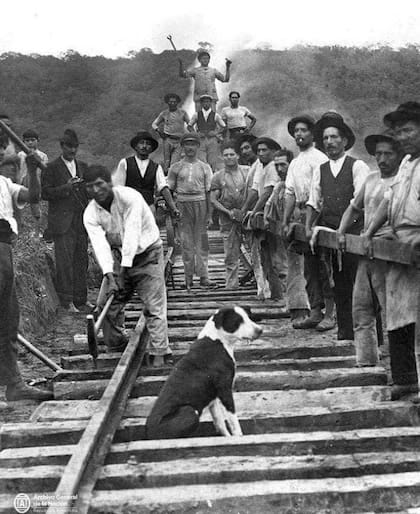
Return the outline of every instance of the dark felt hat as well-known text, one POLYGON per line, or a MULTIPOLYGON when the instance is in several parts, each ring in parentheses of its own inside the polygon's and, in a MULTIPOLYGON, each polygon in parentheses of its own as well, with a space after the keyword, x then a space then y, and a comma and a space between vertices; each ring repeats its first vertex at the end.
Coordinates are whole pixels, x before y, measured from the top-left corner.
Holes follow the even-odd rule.
POLYGON ((353 132, 349 126, 345 123, 343 118, 340 114, 333 111, 328 111, 317 121, 314 127, 314 138, 316 143, 319 148, 323 149, 323 133, 326 128, 330 127, 334 127, 338 129, 342 132, 344 136, 347 140, 347 145, 345 146, 345 150, 352 148, 355 142, 355 136, 353 132))
POLYGON ((381 142, 387 142, 393 145, 397 149, 399 148, 399 144, 395 137, 394 132, 390 129, 386 129, 383 133, 373 134, 367 136, 364 141, 367 152, 374 157, 376 150, 376 145, 381 142))
POLYGON ((281 145, 278 143, 273 139, 269 137, 264 136, 258 138, 253 142, 252 146, 253 150, 256 154, 257 148, 259 144, 266 144, 268 148, 275 151, 277 150, 281 150, 281 145))
POLYGON ((180 140, 180 144, 183 145, 187 142, 193 142, 199 145, 200 145, 200 138, 198 134, 196 133, 190 132, 192 133, 187 133, 182 136, 180 140))
POLYGON ((167 103, 168 103, 170 98, 175 98, 178 103, 182 102, 181 101, 181 99, 179 95, 175 93, 169 93, 164 96, 164 102, 167 103))
POLYGON ((291 119, 288 123, 287 128, 289 133, 293 138, 294 136, 294 132, 296 124, 301 123, 305 123, 311 131, 312 131, 315 125, 315 121, 311 116, 304 114, 302 114, 291 119))
POLYGON ((31 129, 29 129, 25 131, 22 136, 23 139, 39 139, 39 135, 38 134, 35 130, 31 129))
POLYGON ((207 55, 210 59, 210 52, 205 49, 198 49, 197 52, 197 59, 200 60, 200 57, 204 55, 207 55))
POLYGON ((76 132, 72 129, 69 128, 65 130, 63 135, 60 139, 60 144, 65 144, 71 146, 78 146, 80 143, 78 139, 76 132))
POLYGON ((396 122, 413 121, 420 121, 420 103, 415 101, 409 101, 399 105, 396 110, 389 113, 385 115, 383 120, 385 125, 392 128, 396 122))
POLYGON ((153 152, 158 148, 159 144, 157 140, 147 131, 139 131, 130 141, 130 146, 134 149, 140 140, 149 140, 152 145, 152 152, 153 152))

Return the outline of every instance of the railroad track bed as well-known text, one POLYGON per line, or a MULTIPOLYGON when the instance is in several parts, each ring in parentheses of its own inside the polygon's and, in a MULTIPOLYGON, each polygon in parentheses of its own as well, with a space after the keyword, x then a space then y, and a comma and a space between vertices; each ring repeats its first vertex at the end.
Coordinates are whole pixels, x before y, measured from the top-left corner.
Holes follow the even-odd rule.
MULTIPOLYGON (((108 437, 101 464, 84 470, 74 489, 84 499, 74 512, 115 513, 145 512, 296 513, 405 512, 420 505, 420 436, 419 407, 412 402, 392 401, 384 367, 356 368, 352 342, 336 342, 335 334, 293 330, 283 303, 257 301, 252 287, 231 291, 223 289, 203 291, 197 285, 190 293, 178 288, 168 290, 168 312, 169 334, 175 361, 184 354, 208 318, 218 307, 235 303, 248 306, 263 318, 264 335, 259 339, 236 349, 237 370, 235 402, 244 437, 216 437, 209 413, 204 412, 196 438, 156 441, 144 440, 145 420, 170 368, 138 368, 143 353, 141 323, 137 325, 137 337, 129 339, 134 351, 121 354, 100 353, 95 365, 81 337, 77 338, 73 348, 62 360, 63 371, 56 373, 53 384, 55 400, 43 403, 36 409, 27 423, 3 424, 0 433, 0 512, 11 512, 15 494, 25 493, 29 496, 63 493, 68 476, 78 472, 68 472, 86 449, 85 439, 96 417, 100 417, 105 434, 97 439, 96 448, 108 437), (116 375, 125 390, 117 403, 110 397, 109 386, 116 382, 116 375), (110 418, 102 417, 106 399, 111 402, 110 418), (86 475, 92 475, 88 492, 84 492, 86 475), (124 374, 129 363, 134 372, 127 379, 124 374), (107 426, 113 423, 115 431, 106 432, 107 426)), ((211 233, 210 279, 222 283, 224 270, 221 240, 217 234, 211 233)), ((127 326, 135 328, 140 304, 134 300, 127 306, 127 326)), ((181 258, 176 256, 173 268, 173 281, 177 287, 183 282, 181 258)), ((50 509, 51 513, 72 511, 50 509)))

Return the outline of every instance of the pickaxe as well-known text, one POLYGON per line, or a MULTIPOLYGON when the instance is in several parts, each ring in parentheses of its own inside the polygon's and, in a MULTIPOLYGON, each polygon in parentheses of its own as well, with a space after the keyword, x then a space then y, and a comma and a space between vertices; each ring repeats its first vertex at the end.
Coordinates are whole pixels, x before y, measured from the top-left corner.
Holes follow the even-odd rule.
POLYGON ((168 35, 167 38, 169 40, 174 51, 177 51, 177 49, 174 43, 171 35, 168 35))

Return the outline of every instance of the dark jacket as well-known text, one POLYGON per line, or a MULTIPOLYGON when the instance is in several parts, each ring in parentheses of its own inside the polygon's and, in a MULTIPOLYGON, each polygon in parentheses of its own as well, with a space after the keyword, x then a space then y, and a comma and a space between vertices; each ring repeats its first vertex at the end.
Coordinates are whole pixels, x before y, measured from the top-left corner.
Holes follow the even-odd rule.
MULTIPOLYGON (((88 202, 88 198, 83 183, 76 190, 67 181, 72 177, 66 165, 60 156, 56 159, 48 164, 46 169, 41 176, 42 198, 48 201, 48 230, 52 236, 57 235, 61 235, 68 231, 71 226, 76 227, 81 231, 84 231, 82 220, 83 212, 88 202)), ((81 161, 75 160, 76 164, 76 175, 83 178, 84 173, 87 168, 87 164, 81 161)))

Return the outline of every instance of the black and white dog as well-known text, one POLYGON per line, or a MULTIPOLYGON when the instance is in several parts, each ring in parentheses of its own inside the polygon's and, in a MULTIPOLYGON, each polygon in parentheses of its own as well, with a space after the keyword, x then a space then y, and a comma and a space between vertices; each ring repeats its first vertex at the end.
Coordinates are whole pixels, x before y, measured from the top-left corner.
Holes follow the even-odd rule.
POLYGON ((217 432, 225 436, 243 435, 235 410, 232 390, 235 373, 235 363, 233 349, 235 343, 258 338, 262 332, 262 328, 251 320, 244 308, 237 306, 218 310, 207 322, 188 352, 178 363, 168 378, 160 393, 146 422, 146 434, 148 439, 166 439, 192 436, 198 427, 201 414, 204 408, 208 406, 217 432))

